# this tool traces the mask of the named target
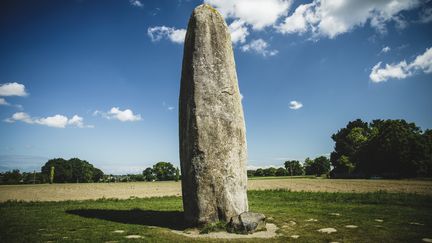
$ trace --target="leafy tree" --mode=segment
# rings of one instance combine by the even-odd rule
[[[159,181],[174,180],[175,178],[175,169],[173,165],[171,163],[167,162],[159,162],[154,165],[153,166],[153,171],[156,177]]]
[[[335,141],[335,145],[334,152],[331,153],[330,158],[332,164],[335,169],[335,172],[349,174],[354,171],[357,166],[359,162],[358,157],[358,153],[362,147],[368,140],[370,136],[371,132],[367,122],[358,119],[348,123],[346,127],[341,129],[336,133],[332,135],[332,139]]]
[[[387,177],[412,177],[417,176],[419,170],[425,163],[425,151],[424,140],[420,128],[413,123],[408,123],[404,120],[374,120],[370,125],[372,132],[371,138],[360,151],[359,156],[361,163],[361,170],[369,176],[376,175]]]
[[[275,176],[276,174],[276,168],[272,167],[264,169],[264,176]]]
[[[3,174],[2,183],[7,184],[19,184],[21,182],[22,178],[22,176],[19,170],[15,169],[16,170],[8,171]]]
[[[254,170],[247,170],[247,176],[250,177],[255,176],[255,172],[257,171]]]
[[[421,161],[417,164],[419,164],[418,169],[418,175],[421,176],[426,176],[431,177],[432,175],[432,130],[428,128],[422,135],[422,140],[421,144],[423,145],[423,155]]]
[[[335,150],[331,154],[331,162],[334,168],[332,172],[333,175],[347,175],[351,174],[367,176],[398,177],[432,176],[432,133],[430,129],[422,133],[421,129],[413,123],[406,122],[405,120],[375,120],[368,124],[360,120],[356,120],[351,122],[344,128],[331,136],[335,143]]]
[[[284,176],[288,175],[288,173],[286,169],[282,167],[281,167],[277,169],[275,175],[278,176]]]
[[[146,181],[152,181],[156,179],[156,177],[154,173],[152,168],[150,167],[146,168],[143,172],[143,175]]]
[[[305,174],[307,175],[311,175],[315,174],[313,170],[313,165],[314,161],[312,160],[308,157],[307,157],[304,162],[304,166]]]
[[[92,178],[93,182],[98,182],[102,180],[104,176],[104,175],[103,171],[97,168],[95,168],[94,167],[93,172]]]
[[[254,176],[264,176],[264,170],[260,168],[259,168],[255,171]]]
[[[99,169],[95,168],[92,164],[84,160],[81,160],[77,158],[73,158],[69,160],[65,160],[61,158],[55,158],[57,159],[52,159],[47,162],[42,166],[41,171],[48,179],[51,175],[51,167],[55,167],[55,172],[53,178],[53,182],[58,183],[84,182],[88,182],[97,181],[103,177],[103,172]]]
[[[313,161],[308,158],[306,159],[305,164],[306,169],[306,174],[310,175],[314,175],[319,176],[323,174],[327,174],[330,170],[330,162],[328,158],[324,156],[322,156],[315,158]]]
[[[303,172],[304,174],[303,168],[299,161],[295,160],[291,160],[293,161],[285,161],[284,165],[287,171],[287,175],[293,176],[298,175],[303,175]]]

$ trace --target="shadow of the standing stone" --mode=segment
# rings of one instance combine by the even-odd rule
[[[136,224],[141,225],[162,227],[171,229],[176,230],[183,230],[187,228],[187,226],[184,222],[183,212],[179,211],[157,211],[136,209],[128,210],[120,210],[98,209],[78,209],[74,210],[67,210],[66,213],[88,218],[93,218],[128,224]]]

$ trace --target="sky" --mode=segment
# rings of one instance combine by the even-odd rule
[[[77,157],[88,161],[105,172],[114,174],[137,173],[159,161],[167,161],[179,166],[178,135],[178,102],[184,37],[191,11],[204,1],[170,0],[151,1],[139,0],[84,0],[68,1],[46,0],[37,1],[8,0],[0,2],[0,172],[16,168],[25,171],[39,170],[48,159],[60,157],[67,159]],[[359,118],[368,122],[374,119],[403,119],[415,123],[424,130],[432,127],[432,1],[408,0],[384,0],[380,1],[334,0],[204,0],[224,16],[231,34],[246,125],[248,148],[248,168],[281,166],[285,160],[296,159],[302,161],[307,157],[328,156],[334,145],[331,136],[350,121]]]

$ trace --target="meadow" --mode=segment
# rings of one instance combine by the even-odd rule
[[[302,178],[294,179],[280,179],[250,180],[249,201],[251,211],[262,212],[268,217],[268,221],[279,226],[278,236],[271,241],[281,242],[420,242],[424,239],[432,239],[432,208],[431,181],[397,180],[335,180]],[[30,202],[11,200],[0,203],[0,242],[124,242],[128,241],[139,242],[200,242],[224,241],[212,239],[194,239],[175,234],[173,230],[185,231],[189,227],[182,223],[182,204],[181,197],[177,195],[141,198],[130,195],[128,199],[105,198],[93,200],[72,200],[66,196],[58,202],[50,201],[36,201]],[[180,183],[171,182],[141,183],[39,185],[29,186],[6,186],[6,191],[22,187],[26,189],[49,188],[53,191],[62,187],[80,186],[80,190],[102,187],[106,185],[113,187],[111,197],[115,196],[116,190],[118,195],[125,196],[126,192],[119,189],[142,190],[137,188],[153,186],[152,190],[157,191],[167,188],[174,188],[173,193],[179,193]],[[269,182],[285,183],[291,187],[291,183],[297,184],[298,188],[321,186],[308,191],[282,189],[270,190],[256,190],[259,184],[267,186]],[[317,231],[323,228],[334,228],[337,232],[329,234]],[[261,242],[262,239],[241,239],[237,242]],[[386,185],[392,190],[382,191],[380,185]],[[97,196],[104,189],[93,190]],[[0,189],[3,198],[5,190],[3,185]],[[369,185],[369,193],[363,190]],[[356,188],[357,192],[348,192]],[[62,195],[68,194],[66,190]]]

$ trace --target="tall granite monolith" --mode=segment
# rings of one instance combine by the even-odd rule
[[[207,4],[196,7],[190,18],[185,39],[179,105],[179,121],[180,155],[182,178],[182,190],[185,219],[188,223],[197,225],[221,221],[228,221],[232,218],[248,210],[246,162],[247,158],[246,136],[245,125],[230,34],[223,18],[216,10]]]

